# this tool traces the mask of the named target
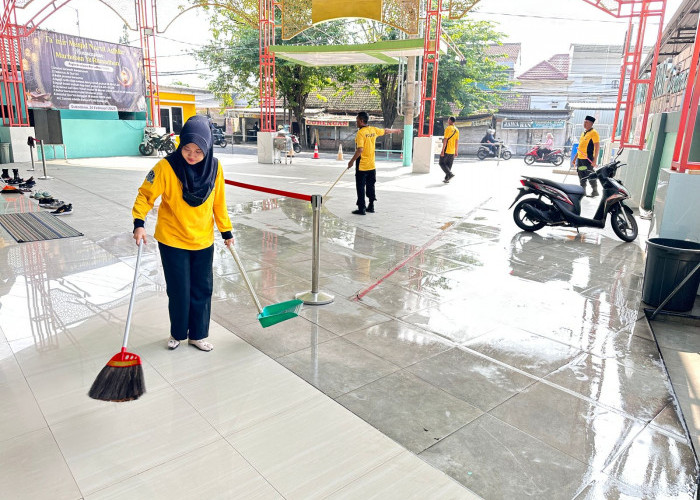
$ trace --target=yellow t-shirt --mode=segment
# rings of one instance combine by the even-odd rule
[[[358,130],[355,141],[356,145],[356,148],[363,148],[360,159],[359,170],[364,171],[375,169],[375,141],[377,136],[383,136],[385,132],[384,129],[369,126],[365,126]]]
[[[183,199],[181,183],[167,159],[161,159],[148,174],[138,192],[132,211],[133,218],[145,220],[148,213],[153,207],[157,197],[161,197],[154,237],[157,241],[172,247],[190,250],[199,250],[210,247],[214,241],[214,220],[220,232],[232,231],[232,227],[225,201],[225,185],[222,166],[219,162],[215,185],[208,198],[199,207],[192,207]]]
[[[591,128],[588,132],[584,130],[579,141],[578,147],[577,158],[581,159],[585,159],[592,160],[594,155],[594,144],[600,142],[600,138],[598,132]]]
[[[445,154],[455,154],[457,144],[459,140],[459,130],[453,125],[449,125],[445,130],[444,135],[444,139],[447,140],[447,145],[445,149]]]

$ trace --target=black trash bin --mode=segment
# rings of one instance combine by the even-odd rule
[[[700,243],[666,238],[653,238],[648,241],[642,296],[643,301],[653,307],[659,306],[666,298],[693,270],[700,261]],[[692,310],[700,282],[700,271],[698,271],[674,296],[664,307],[665,310],[683,312]]]

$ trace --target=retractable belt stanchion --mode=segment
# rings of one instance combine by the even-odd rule
[[[28,145],[30,149],[31,167],[30,171],[35,171],[35,164],[33,151],[35,146],[35,140],[33,137],[29,136],[27,141],[27,145]]]
[[[312,195],[311,200],[313,215],[313,232],[312,255],[312,290],[298,294],[294,297],[301,300],[308,305],[321,305],[330,303],[334,301],[334,296],[323,292],[319,291],[320,248],[320,211],[322,203],[322,195]]]
[[[312,287],[311,291],[298,293],[295,297],[308,305],[322,305],[330,303],[334,301],[334,296],[324,292],[319,291],[320,249],[320,212],[322,204],[322,195],[304,195],[296,193],[238,182],[225,179],[226,184],[239,187],[302,200],[311,202],[313,214],[312,229]]]
[[[44,180],[51,179],[53,178],[49,176],[48,177],[46,170],[45,152],[44,147],[43,140],[39,140],[39,144],[41,151],[43,170],[44,175],[37,178]]]

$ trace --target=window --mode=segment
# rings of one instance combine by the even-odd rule
[[[167,133],[174,132],[172,133],[178,134],[181,132],[183,124],[183,111],[182,107],[160,107],[160,116],[161,126],[164,127]]]

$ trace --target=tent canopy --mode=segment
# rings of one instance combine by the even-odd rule
[[[276,45],[270,46],[270,51],[275,53],[275,56],[294,62],[301,65],[314,67],[321,66],[372,64],[398,64],[400,57],[422,56],[424,51],[424,39],[405,39],[403,40],[390,40],[358,45],[321,46],[293,45]],[[448,46],[442,41],[440,49],[441,54],[445,54]]]

